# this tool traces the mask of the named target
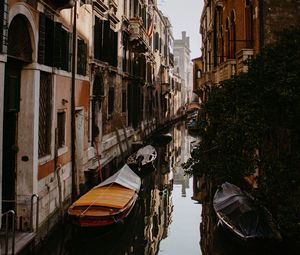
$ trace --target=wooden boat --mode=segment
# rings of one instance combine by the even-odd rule
[[[147,173],[153,171],[155,168],[153,163],[157,157],[157,153],[156,149],[152,146],[148,145],[141,148],[136,152],[129,156],[127,160],[127,163],[132,170],[137,174],[140,176],[142,176]]]
[[[235,185],[225,182],[217,190],[213,199],[213,206],[221,225],[236,235],[240,239],[247,241],[261,241],[265,242],[274,241],[279,242],[282,238],[275,223],[274,222],[270,213],[265,207],[259,205],[252,197]]]
[[[141,185],[141,179],[131,170],[126,163],[120,170],[103,182],[93,188],[82,196],[69,207],[68,212],[72,219],[74,224],[84,227],[98,227],[111,225],[122,220],[127,217],[133,208],[138,197],[138,193]]]

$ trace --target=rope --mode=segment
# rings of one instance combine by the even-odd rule
[[[96,201],[99,197],[102,197],[100,196],[96,198],[95,198],[93,202],[92,200],[92,202],[80,215],[80,216],[84,216],[85,213],[89,210],[91,206],[93,206]],[[107,189],[115,183],[111,183],[110,185],[106,186],[105,187],[103,192],[105,192],[107,190],[109,190]]]

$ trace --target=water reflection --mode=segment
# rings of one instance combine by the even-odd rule
[[[184,125],[180,124],[167,131],[171,133],[173,139],[169,144],[156,147],[158,154],[155,164],[155,170],[142,178],[142,186],[137,203],[129,217],[123,222],[108,228],[86,229],[76,228],[67,222],[59,228],[57,232],[49,239],[45,240],[45,244],[34,254],[43,255],[89,255],[93,254],[118,255],[180,255],[184,254],[195,255],[201,254],[206,255],[228,255],[289,254],[279,252],[279,250],[267,250],[262,247],[254,250],[249,247],[242,245],[221,228],[217,226],[217,220],[209,199],[213,195],[202,190],[211,190],[208,184],[202,179],[189,179],[180,165],[189,158],[193,142],[196,138],[188,135]],[[202,206],[197,201],[203,202]]]
[[[182,122],[168,130],[174,139],[166,145],[156,147],[158,154],[155,164],[156,170],[145,176],[142,180],[142,186],[139,197],[134,209],[128,218],[123,222],[108,228],[86,229],[77,228],[67,223],[54,234],[35,254],[59,255],[72,254],[76,255],[93,254],[120,255],[134,254],[139,255],[149,255],[164,254],[168,255],[197,254],[201,254],[199,242],[200,240],[200,232],[199,228],[201,213],[201,205],[192,201],[191,181],[184,174],[181,164],[189,158],[190,148],[190,139],[195,139],[188,135]],[[180,243],[180,249],[177,248]]]

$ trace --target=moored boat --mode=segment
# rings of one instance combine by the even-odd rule
[[[153,164],[155,160],[157,157],[157,153],[156,149],[152,146],[148,145],[141,148],[136,152],[130,155],[127,160],[127,163],[132,170],[140,176],[142,176],[147,173],[152,171],[155,170],[154,164]]]
[[[213,207],[222,226],[229,230],[242,240],[247,241],[261,241],[265,242],[274,241],[278,242],[282,239],[281,235],[269,211],[264,207],[260,205],[249,195],[238,187],[225,181],[217,190],[213,199]]]
[[[82,196],[69,207],[68,212],[72,219],[74,224],[84,227],[98,227],[111,225],[122,220],[128,216],[133,208],[138,197],[138,193],[141,185],[141,179],[130,168],[126,163],[119,171],[92,189]]]

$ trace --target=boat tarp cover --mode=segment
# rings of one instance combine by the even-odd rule
[[[274,238],[279,234],[273,228],[270,224],[270,218],[268,218],[266,214],[262,213],[267,210],[264,210],[255,204],[253,199],[245,193],[238,187],[232,184],[225,182],[219,187],[214,196],[213,205],[216,212],[223,216],[223,220],[224,220],[231,225],[245,237],[254,237]]]
[[[154,147],[150,145],[146,145],[148,146],[143,147],[137,151],[136,155],[136,159],[139,159],[137,158],[141,157],[143,158],[141,163],[144,165],[156,159],[157,155],[157,153]]]
[[[139,176],[134,173],[126,163],[120,170],[110,177],[98,185],[93,188],[101,187],[109,185],[113,183],[116,183],[127,188],[135,190],[138,192],[140,188],[141,184],[141,180]]]
[[[108,187],[106,186],[92,189],[77,200],[73,203],[73,207],[76,209],[77,206],[82,207],[90,207],[89,210],[85,209],[82,213],[82,215],[90,215],[95,214],[92,216],[100,216],[102,211],[98,209],[100,208],[95,209],[95,206],[100,206],[105,207],[116,208],[120,209],[125,207],[134,195],[135,191],[132,189],[128,189],[118,185],[119,184],[113,184]],[[105,210],[103,213],[107,213]]]

